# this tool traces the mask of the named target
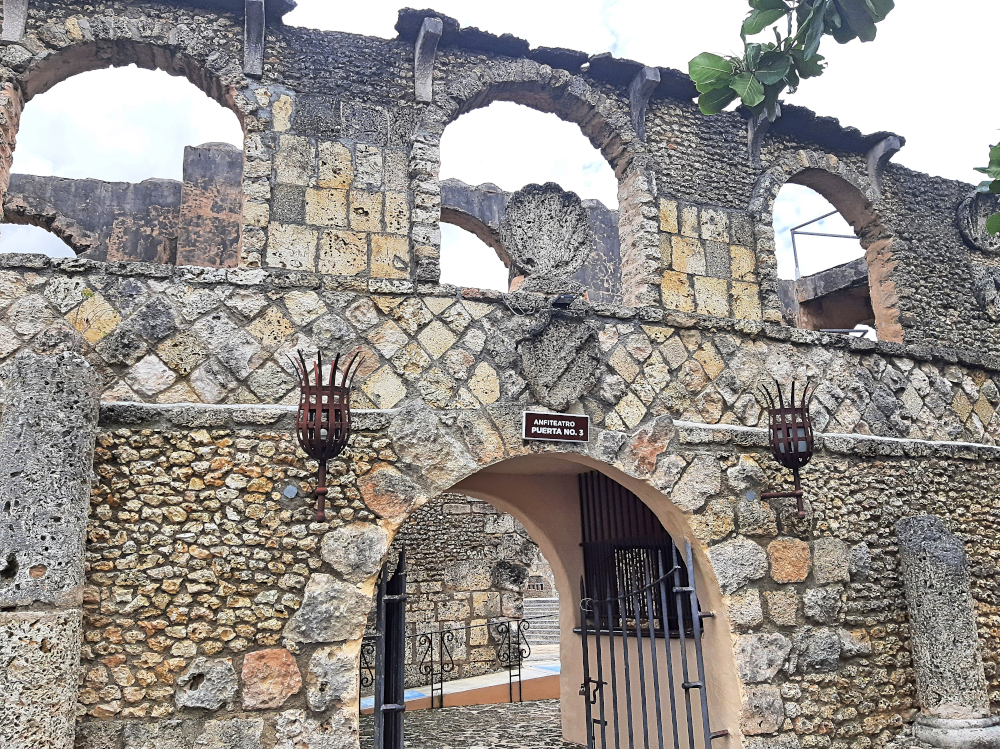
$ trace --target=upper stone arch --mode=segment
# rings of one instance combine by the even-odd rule
[[[619,222],[622,253],[622,290],[625,303],[636,307],[658,303],[657,271],[659,264],[658,230],[655,220],[640,220],[644,215],[656,216],[650,155],[634,131],[626,102],[617,101],[600,92],[583,77],[526,59],[488,61],[469,69],[445,72],[444,79],[436,81],[434,100],[423,113],[416,126],[410,157],[410,176],[415,206],[412,238],[417,280],[437,282],[440,277],[440,142],[446,126],[463,114],[496,101],[509,101],[574,122],[611,165],[619,182]]]
[[[761,280],[762,309],[780,313],[773,219],[774,204],[781,189],[786,183],[799,184],[810,188],[828,200],[852,227],[865,251],[871,297],[879,340],[903,342],[903,331],[899,320],[898,299],[892,274],[895,267],[891,246],[894,239],[875,207],[879,199],[878,191],[869,179],[833,155],[821,152],[800,150],[782,157],[758,178],[748,208],[755,225],[756,253]]]

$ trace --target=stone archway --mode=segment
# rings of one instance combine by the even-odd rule
[[[871,299],[879,340],[903,342],[903,330],[899,321],[898,298],[893,277],[894,266],[892,246],[894,239],[874,207],[878,200],[878,192],[868,177],[861,175],[834,156],[820,152],[799,151],[784,156],[758,179],[749,207],[755,226],[757,264],[761,274],[762,308],[780,314],[773,223],[773,207],[780,189],[788,182],[808,187],[826,198],[851,225],[865,250]]]
[[[410,184],[414,199],[412,246],[417,280],[436,282],[440,279],[440,141],[446,126],[464,113],[500,100],[517,103],[576,124],[611,165],[619,181],[619,223],[622,248],[622,288],[625,304],[638,306],[658,304],[659,237],[655,222],[642,220],[643,215],[656,215],[655,196],[651,174],[651,157],[633,129],[629,112],[591,86],[585,78],[525,59],[512,64],[488,62],[451,74],[435,84],[434,101],[424,112],[415,129],[410,156]]]

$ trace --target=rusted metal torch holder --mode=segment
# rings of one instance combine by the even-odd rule
[[[352,380],[358,369],[359,354],[355,354],[341,372],[339,368],[341,357],[338,353],[329,369],[327,381],[323,380],[322,354],[317,352],[317,358],[310,368],[302,352],[298,351],[298,360],[292,359],[299,375],[301,396],[296,419],[297,438],[304,451],[319,463],[317,478],[315,522],[326,522],[325,501],[328,490],[326,483],[327,461],[338,456],[348,444],[351,432],[351,418],[350,395]]]
[[[787,405],[780,384],[776,382],[776,400],[768,388],[760,387],[768,403],[769,439],[773,456],[782,465],[793,472],[794,487],[793,491],[768,492],[761,495],[763,499],[795,497],[797,501],[797,512],[799,519],[806,516],[804,508],[799,469],[810,461],[814,448],[814,437],[809,408],[810,403],[815,391],[807,381],[803,389],[800,402],[796,406],[796,384],[792,382],[789,390]]]

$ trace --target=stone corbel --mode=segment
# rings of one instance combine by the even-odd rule
[[[877,195],[881,195],[881,183],[885,168],[890,160],[901,148],[902,144],[899,138],[895,136],[888,136],[870,149],[866,156],[868,175]]]
[[[20,41],[24,32],[27,14],[28,0],[3,0],[3,25],[0,34],[0,42],[10,42],[15,43]]]
[[[761,149],[764,136],[769,130],[772,123],[767,117],[765,113],[761,112],[759,116],[751,116],[747,124],[748,150],[750,157],[751,166],[755,168],[761,168]],[[780,103],[777,106],[777,116],[781,117]]]
[[[629,88],[629,99],[633,126],[640,140],[645,140],[645,116],[650,98],[653,92],[660,83],[660,69],[646,66],[640,70],[632,81]]]
[[[265,0],[245,0],[245,26],[244,49],[244,74],[261,77],[263,73],[264,39],[265,35]]]
[[[433,93],[433,76],[436,53],[438,45],[443,33],[443,23],[441,19],[436,17],[426,17],[423,22],[415,44],[414,68],[415,95],[418,102],[431,102]]]

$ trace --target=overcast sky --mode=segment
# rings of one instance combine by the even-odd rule
[[[807,81],[790,100],[868,132],[888,130],[904,135],[908,142],[895,161],[917,170],[971,182],[979,181],[972,168],[986,162],[988,146],[1000,140],[1000,98],[990,95],[994,30],[1000,23],[1000,4],[993,0],[955,0],[946,6],[925,2],[904,2],[880,25],[875,43],[840,45],[825,37],[822,51],[831,64],[822,78]],[[88,73],[66,81],[27,104],[14,158],[14,172],[135,181],[150,177],[179,178],[183,145],[214,141],[241,142],[236,118],[182,80],[147,71],[125,69]],[[431,5],[465,25],[526,38],[533,46],[562,46],[593,53],[608,52],[648,64],[686,70],[687,60],[702,51],[737,52],[739,45],[738,29],[748,7],[745,0],[513,0],[502,3],[473,3],[466,0],[434,0]],[[581,195],[616,206],[615,185],[610,169],[575,126],[512,104],[499,104],[465,115],[447,129],[442,146],[442,177],[455,177],[474,184],[489,180],[510,191],[530,182],[555,181]],[[399,0],[371,0],[357,4],[315,0],[299,0],[299,8],[284,18],[290,24],[393,38]],[[499,288],[507,276],[498,261],[484,262],[479,246],[457,229],[446,229],[443,265],[446,280]],[[803,275],[859,255],[857,244],[848,240],[806,240],[799,245]],[[783,193],[779,230],[825,213],[827,203]],[[3,227],[0,250],[37,247],[19,227]],[[790,252],[779,247],[780,275],[792,276]],[[844,227],[827,221],[822,230],[843,234]]]

